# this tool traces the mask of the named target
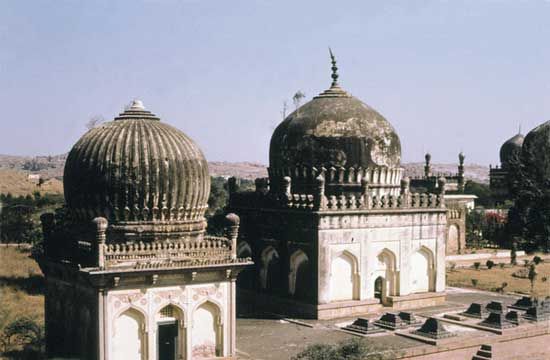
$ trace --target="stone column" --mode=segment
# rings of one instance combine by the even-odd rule
[[[236,260],[237,256],[236,252],[237,248],[237,242],[240,220],[239,216],[233,213],[228,213],[225,218],[226,222],[226,228],[225,230],[227,238],[231,241],[231,258]]]
[[[93,220],[96,227],[96,264],[100,269],[104,269],[105,267],[104,249],[106,240],[106,230],[108,226],[108,221],[103,217],[98,217]]]

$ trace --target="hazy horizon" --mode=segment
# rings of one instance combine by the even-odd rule
[[[426,151],[431,152],[433,163],[456,163],[458,151],[464,151],[467,163],[498,164],[499,145],[516,133],[520,124],[524,133],[550,118],[550,49],[544,39],[550,38],[550,1],[463,1],[315,2],[175,1],[152,1],[133,2],[34,1],[30,2],[2,1],[0,20],[0,105],[4,113],[0,125],[0,154],[33,156],[66,153],[86,130],[85,123],[98,114],[111,121],[134,98],[142,99],[146,107],[166,122],[182,130],[197,142],[209,161],[246,161],[267,164],[270,137],[274,128],[282,119],[283,101],[288,101],[288,113],[293,110],[292,95],[299,89],[306,94],[305,103],[330,85],[330,61],[327,48],[331,46],[337,58],[342,87],[386,117],[402,139],[402,162],[421,162]]]

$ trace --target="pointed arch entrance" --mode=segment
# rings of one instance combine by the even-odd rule
[[[410,276],[411,281],[410,288],[411,292],[414,293],[434,291],[435,287],[435,279],[433,253],[429,249],[423,246],[413,253],[410,260],[412,270]]]
[[[356,257],[348,251],[344,251],[337,254],[332,258],[330,270],[330,301],[338,301],[355,300],[359,299],[359,294],[358,263]]]
[[[116,359],[141,360],[146,359],[145,348],[145,318],[142,313],[132,308],[125,311],[116,318],[113,325],[112,350],[112,358]]]

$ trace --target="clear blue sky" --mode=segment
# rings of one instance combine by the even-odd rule
[[[342,86],[385,116],[397,130],[403,146],[403,161],[421,161],[426,150],[431,151],[434,162],[455,162],[457,153],[463,149],[469,162],[485,164],[497,163],[499,145],[517,132],[518,124],[527,130],[550,118],[550,2],[541,0],[404,1],[241,1],[237,0],[77,1],[0,1],[0,153],[30,155],[64,153],[85,131],[85,124],[91,116],[100,115],[110,120],[133,98],[142,99],[147,108],[190,135],[200,146],[209,160],[254,161],[266,163],[271,132],[281,120],[282,103],[301,89],[309,99],[330,85],[330,65],[326,47],[331,46],[337,56]]]

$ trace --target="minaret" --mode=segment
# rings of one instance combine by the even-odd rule
[[[425,158],[424,174],[425,178],[427,178],[431,176],[431,165],[430,163],[431,159],[431,155],[430,153],[426,153]]]
[[[465,186],[464,169],[464,164],[465,156],[462,151],[461,151],[458,156],[459,160],[458,171],[458,190],[460,193],[464,193]]]

